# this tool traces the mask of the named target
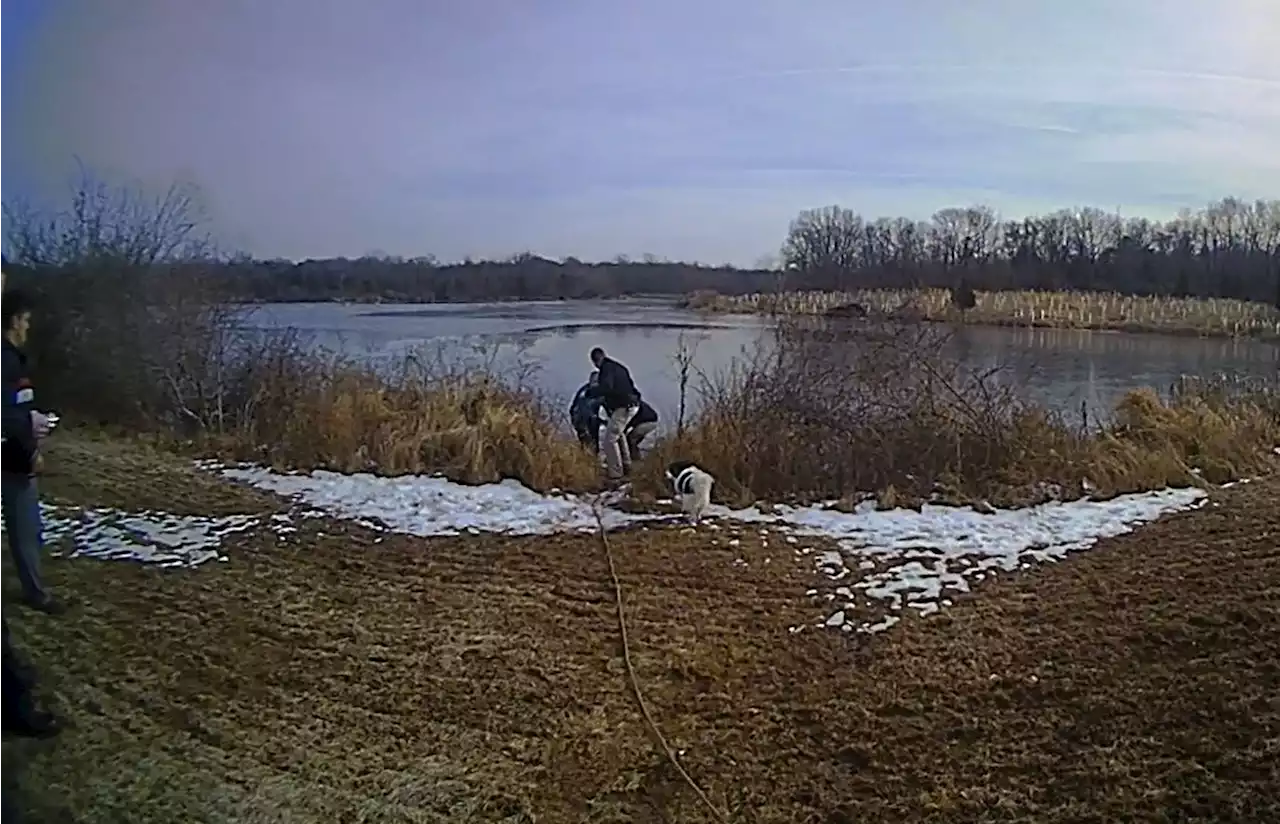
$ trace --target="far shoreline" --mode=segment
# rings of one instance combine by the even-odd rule
[[[981,306],[964,313],[948,306],[938,306],[937,294],[947,295],[945,290],[927,289],[919,290],[866,290],[844,293],[665,294],[650,293],[592,297],[553,298],[547,297],[509,297],[478,301],[443,301],[397,298],[338,299],[239,302],[245,308],[303,304],[333,304],[371,308],[360,315],[364,317],[431,317],[451,307],[521,304],[646,303],[694,313],[702,317],[827,317],[829,321],[855,323],[867,320],[793,308],[785,302],[812,295],[818,306],[843,306],[838,297],[870,297],[873,309],[869,319],[988,328],[1052,330],[1280,344],[1280,310],[1265,304],[1202,298],[1173,299],[1129,296],[1090,292],[1056,293],[1015,290],[981,293],[981,297],[998,296],[1008,303],[1074,298],[1079,301],[1125,301],[1143,304],[1162,304],[1201,310],[1187,315],[1183,323],[1147,323],[1123,318],[1053,316],[1035,317],[1003,315],[981,311]],[[932,303],[914,314],[881,310],[880,303],[921,297]],[[1216,304],[1250,312],[1240,326],[1231,328],[1212,311]],[[382,305],[419,307],[404,311],[378,310]]]
[[[973,307],[963,311],[952,305],[950,291],[941,289],[865,290],[846,292],[793,292],[746,295],[691,294],[680,306],[704,315],[747,315],[822,319],[853,324],[890,319],[905,323],[939,323],[958,326],[1100,332],[1269,343],[1280,343],[1280,309],[1266,304],[1226,299],[1145,297],[1093,292],[1044,292],[1021,290],[975,293]]]

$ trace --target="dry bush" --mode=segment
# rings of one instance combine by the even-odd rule
[[[1146,297],[1094,292],[1002,291],[975,293],[976,305],[964,313],[967,322],[998,325],[1105,330],[1269,339],[1280,339],[1280,311],[1268,304],[1220,298],[1192,298]],[[906,304],[915,306],[922,320],[952,320],[958,314],[946,289],[893,290],[880,289],[845,292],[800,292],[702,296],[688,305],[707,312],[819,315],[854,302],[882,314],[895,314]]]
[[[323,468],[343,472],[367,471],[385,475],[439,473],[463,483],[485,483],[512,477],[537,490],[589,490],[599,485],[599,472],[594,458],[561,430],[556,421],[558,408],[537,395],[521,377],[501,373],[492,362],[467,363],[445,358],[440,350],[411,353],[392,368],[379,371],[351,358],[320,354],[259,360],[252,381],[252,411],[235,432],[216,441],[220,454],[295,469]]]
[[[1190,481],[1189,473],[1215,484],[1274,470],[1280,441],[1280,392],[1273,388],[1239,393],[1196,381],[1196,385],[1185,385],[1166,402],[1150,389],[1131,392],[1117,405],[1114,425],[1094,440],[1092,459],[1095,475],[1124,492],[1167,485],[1179,480]]]
[[[783,321],[773,341],[729,372],[704,380],[701,415],[696,425],[658,445],[642,469],[637,488],[648,494],[662,494],[661,466],[677,457],[696,461],[717,476],[719,497],[729,502],[847,500],[872,492],[901,505],[931,499],[956,502],[983,499],[1008,505],[1092,493],[1099,496],[1206,481],[1217,482],[1274,468],[1280,425],[1273,405],[1280,392],[1226,396],[1187,391],[1164,403],[1153,391],[1131,393],[1119,406],[1114,424],[1101,431],[1088,431],[995,385],[992,373],[976,373],[944,355],[946,335],[935,328],[893,323],[846,323],[812,318]]]
[[[175,185],[154,197],[133,186],[110,186],[83,170],[65,209],[37,209],[23,203],[5,203],[7,267],[12,285],[27,289],[38,299],[29,346],[39,377],[43,402],[68,415],[68,422],[90,422],[134,429],[176,425],[195,429],[221,425],[227,411],[222,408],[224,370],[237,347],[236,309],[222,300],[215,271],[219,261],[202,227],[203,215],[196,189]]]
[[[970,373],[942,355],[946,335],[928,327],[893,323],[861,324],[800,319],[781,322],[773,339],[732,371],[704,382],[701,418],[697,426],[655,450],[664,458],[678,454],[698,462],[716,475],[727,497],[744,502],[752,498],[813,500],[837,498],[855,492],[893,487],[908,496],[926,496],[939,487],[980,487],[997,479],[1016,423],[1031,412],[1010,393],[996,388],[986,375]]]

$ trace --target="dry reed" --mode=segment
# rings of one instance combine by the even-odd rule
[[[552,405],[529,388],[494,369],[433,368],[412,355],[394,369],[377,371],[352,359],[316,355],[285,359],[257,375],[253,413],[241,428],[212,444],[221,455],[295,469],[326,469],[342,472],[371,472],[384,475],[439,474],[459,482],[475,484],[513,478],[536,490],[595,488],[599,484],[597,462],[562,431]]]
[[[988,325],[1065,328],[1280,340],[1280,310],[1267,304],[1219,298],[1195,299],[1132,296],[1113,293],[1026,291],[976,292],[976,305],[962,316],[966,322]],[[864,290],[844,292],[802,292],[764,293],[730,296],[701,291],[689,297],[687,305],[700,311],[718,313],[801,315],[821,315],[841,306],[857,303],[874,313],[901,316],[905,314],[921,320],[946,321],[959,319],[960,313],[953,307],[949,291],[942,289]]]

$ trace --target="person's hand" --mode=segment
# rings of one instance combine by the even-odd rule
[[[52,427],[48,417],[43,413],[34,410],[30,412],[32,428],[36,438],[41,439],[47,436],[50,432]]]
[[[34,473],[39,474],[43,472],[44,468],[44,463],[43,454],[37,450],[32,463],[32,468]]]

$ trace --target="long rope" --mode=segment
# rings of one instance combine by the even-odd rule
[[[597,525],[599,538],[607,560],[614,590],[618,621],[622,643],[624,662],[632,690],[649,729],[671,763],[683,779],[718,821],[727,823],[728,817],[718,809],[680,763],[675,753],[662,734],[653,718],[640,686],[631,658],[622,589],[598,502],[594,502],[592,508]]]

